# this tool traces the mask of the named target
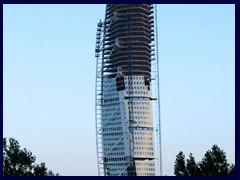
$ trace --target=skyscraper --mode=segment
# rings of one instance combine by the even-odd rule
[[[98,158],[99,175],[112,176],[154,176],[156,173],[156,162],[154,132],[153,116],[152,111],[152,101],[157,99],[152,98],[151,87],[152,80],[151,73],[151,63],[154,59],[154,6],[151,4],[107,4],[106,9],[105,20],[98,23],[96,50],[97,63],[96,72],[96,131]]]

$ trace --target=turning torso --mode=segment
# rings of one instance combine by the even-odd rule
[[[151,63],[154,51],[154,27],[153,4],[107,4],[106,9],[105,20],[98,23],[96,50],[97,64],[96,70],[97,74],[96,87],[96,121],[97,143],[99,175],[112,176],[155,176],[156,171],[155,156],[154,130],[152,110],[152,104],[151,83]]]

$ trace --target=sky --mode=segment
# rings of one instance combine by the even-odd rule
[[[49,169],[64,176],[92,176],[97,175],[97,163],[95,133],[95,72],[96,60],[94,55],[97,23],[104,18],[106,4],[45,5],[3,4],[3,136],[16,138],[22,147],[31,151],[37,158],[36,163],[45,162]],[[182,150],[186,157],[192,152],[197,162],[201,160],[207,150],[211,149],[212,145],[216,144],[225,151],[229,163],[235,163],[235,6],[230,4],[218,5],[204,5],[158,4],[158,32],[160,75],[160,91],[162,138],[163,175],[173,176],[176,155]]]

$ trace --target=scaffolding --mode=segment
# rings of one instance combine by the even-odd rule
[[[101,113],[102,93],[102,79],[103,81],[102,65],[103,61],[102,60],[102,46],[103,26],[103,22],[100,21],[97,26],[96,43],[95,49],[96,65],[96,71],[95,92],[95,113],[96,139],[97,160],[98,170],[98,175],[100,175],[104,173],[103,163],[101,162],[103,158],[103,143],[101,133],[102,126],[101,117]]]
[[[159,176],[162,176],[163,172],[162,163],[162,142],[161,120],[160,101],[160,76],[159,78],[160,72],[159,73],[160,66],[159,61],[158,42],[158,25],[157,8],[157,4],[155,4],[154,7],[154,17],[155,25],[154,29],[155,33],[155,42],[154,40],[155,46],[155,53],[153,61],[153,65],[155,68],[155,72],[153,72],[153,76],[156,81],[155,84],[156,88],[156,92],[155,93],[157,98],[156,105],[156,110],[155,108],[156,114],[156,122],[155,120],[156,126],[156,137],[155,135],[157,142],[156,140],[157,148],[157,156],[156,160],[157,164],[157,171]]]

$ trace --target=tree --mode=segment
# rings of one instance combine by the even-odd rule
[[[198,163],[197,164],[191,152],[189,156],[189,157],[190,158],[185,161],[185,157],[182,151],[176,156],[176,159],[174,167],[174,174],[177,176],[234,176],[235,174],[235,166],[233,163],[231,166],[227,163],[226,154],[223,150],[220,149],[217,145],[213,145],[211,150],[208,150],[205,154],[202,160]]]
[[[236,165],[232,164],[229,169],[228,175],[231,176],[235,176],[235,166]]]
[[[185,156],[181,150],[178,155],[176,157],[174,168],[174,174],[177,176],[185,176],[186,174],[185,158]]]
[[[186,171],[185,175],[186,174],[189,176],[197,176],[201,174],[200,172],[200,168],[199,170],[197,163],[196,164],[195,159],[192,154],[193,153],[190,153],[189,157],[190,158],[186,160]]]
[[[59,176],[58,172],[56,175],[50,170],[49,172],[45,166],[45,163],[42,163],[39,165],[35,163],[36,157],[32,155],[32,152],[27,150],[25,147],[22,151],[22,149],[20,149],[20,146],[17,140],[10,138],[8,143],[6,138],[3,138],[3,175],[6,176]]]
[[[199,166],[201,170],[203,175],[208,176],[224,176],[228,175],[229,169],[229,164],[227,163],[226,154],[223,150],[220,149],[217,145],[213,145],[211,150],[209,150],[205,153],[204,157],[200,163],[199,162]]]

